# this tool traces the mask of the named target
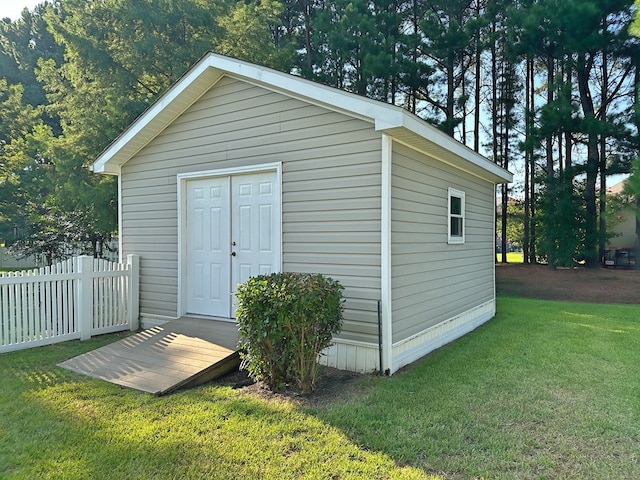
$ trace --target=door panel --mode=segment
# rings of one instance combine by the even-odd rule
[[[228,317],[231,301],[228,288],[231,267],[228,247],[230,240],[229,177],[188,181],[187,186],[187,280],[187,312],[189,313]]]
[[[236,256],[232,257],[231,288],[234,293],[237,285],[256,275],[272,273],[278,271],[279,245],[279,228],[274,223],[279,217],[273,214],[279,207],[279,199],[277,195],[277,177],[274,171],[256,174],[234,176],[232,180],[232,216],[234,220],[232,232],[232,242],[236,242],[235,250]],[[232,300],[232,312],[234,316],[237,305],[237,301],[234,294]]]
[[[268,251],[272,251],[273,247],[273,224],[272,226],[273,218],[272,211],[274,207],[271,205],[266,205],[260,205],[259,216],[259,249],[264,252]]]

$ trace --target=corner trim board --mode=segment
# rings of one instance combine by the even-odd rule
[[[391,205],[392,183],[393,139],[388,135],[382,133],[381,158],[381,274],[381,299],[382,321],[382,365],[378,367],[381,371],[391,373],[393,360],[392,341],[393,336],[392,303],[392,273],[391,250]]]

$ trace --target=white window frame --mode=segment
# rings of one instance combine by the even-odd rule
[[[466,216],[465,205],[465,192],[452,188],[448,188],[447,207],[447,230],[448,244],[464,244],[465,242]],[[452,223],[452,218],[460,218],[462,221],[462,235],[452,235],[451,231]],[[451,209],[452,199],[453,197],[461,199],[461,214],[454,214]]]

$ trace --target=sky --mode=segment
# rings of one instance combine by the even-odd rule
[[[22,11],[25,7],[31,10],[38,4],[45,0],[0,0],[0,18],[8,17],[14,20],[18,19]]]

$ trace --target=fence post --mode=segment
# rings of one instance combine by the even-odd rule
[[[128,296],[129,306],[128,313],[129,317],[128,320],[131,332],[139,329],[139,280],[140,258],[138,255],[130,254],[127,257],[127,263],[129,266],[130,274]]]
[[[91,338],[93,322],[93,257],[89,256],[79,256],[77,259],[77,270],[79,274],[77,287],[78,307],[78,323],[77,327],[79,331],[81,340],[87,340]]]

